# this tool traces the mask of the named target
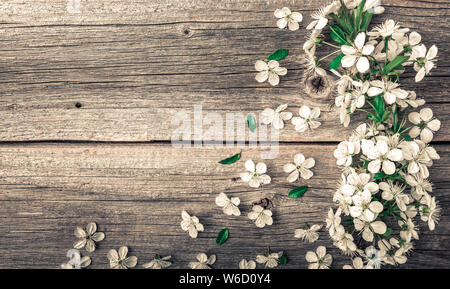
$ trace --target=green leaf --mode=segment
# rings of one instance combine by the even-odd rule
[[[344,57],[344,54],[342,53],[336,57],[330,62],[329,67],[330,71],[332,69],[336,69],[340,67],[342,58]]]
[[[379,172],[378,174],[377,172],[374,176],[374,179],[377,180],[379,180],[387,177],[389,175],[387,175],[383,172]]]
[[[293,189],[289,192],[288,196],[292,198],[298,198],[304,195],[308,188],[308,186],[304,185]]]
[[[345,22],[345,20],[341,18],[337,15],[333,13],[330,14],[330,15],[340,27],[347,31],[349,34],[352,33],[352,29],[350,25],[349,27],[349,24]]]
[[[385,67],[383,72],[384,72],[385,76],[386,75],[394,69],[399,66],[405,62],[409,60],[409,56],[400,56],[402,55],[398,56]]]
[[[330,25],[330,30],[331,38],[336,42],[343,45],[348,45],[348,42],[346,41],[345,34],[340,27],[336,25],[332,25],[331,27]]]
[[[267,59],[268,61],[273,60],[279,61],[283,59],[288,55],[289,51],[288,49],[279,49],[277,50],[271,54],[269,56]]]
[[[360,30],[364,32],[367,31],[369,25],[370,25],[373,14],[373,9],[370,9],[365,12],[361,23]]]
[[[219,246],[220,245],[224,243],[225,243],[228,238],[229,234],[229,232],[228,228],[224,228],[219,232],[217,238],[216,237],[216,242]]]
[[[338,11],[339,16],[338,18],[343,22],[344,26],[341,25],[344,29],[348,31],[349,34],[355,34],[352,32],[356,31],[353,29],[354,17],[355,16],[351,14],[349,10],[346,6],[344,2],[341,0],[340,0],[341,4],[341,8]]]
[[[288,260],[287,261],[287,256],[283,255],[280,257],[280,262],[282,265],[286,265]]]
[[[359,31],[361,25],[361,21],[363,12],[364,5],[365,7],[366,0],[362,0],[357,9],[356,14],[354,20],[354,25],[355,31]]]
[[[253,115],[252,114],[248,114],[247,117],[247,123],[249,128],[251,132],[254,132],[256,128],[256,121]]]
[[[237,153],[239,154],[236,154],[228,158],[224,159],[218,162],[221,164],[232,164],[239,160],[241,156],[241,153]]]
[[[384,98],[380,95],[379,95],[374,98],[373,105],[375,109],[375,111],[380,119],[384,116],[385,112],[385,105]]]

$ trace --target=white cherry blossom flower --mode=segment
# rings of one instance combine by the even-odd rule
[[[304,56],[305,68],[306,73],[310,74],[311,75],[318,75],[324,77],[327,75],[326,71],[322,68],[318,65],[320,65],[318,61],[317,62],[317,57],[316,57],[311,53],[306,53],[305,58]]]
[[[269,253],[266,255],[257,255],[256,260],[256,262],[260,264],[264,264],[265,268],[273,268],[278,266],[280,257],[283,255],[283,252],[278,252],[280,253]]]
[[[384,13],[385,10],[383,6],[381,6],[381,0],[367,0],[364,6],[363,11],[367,11],[368,10],[373,9],[373,14],[380,14]]]
[[[272,181],[271,180],[270,176],[266,175],[267,170],[267,166],[263,163],[261,162],[255,165],[255,163],[251,160],[247,160],[245,163],[245,168],[246,168],[248,172],[242,173],[240,175],[242,181],[247,182],[249,183],[250,187],[257,188],[262,184],[268,184]]]
[[[373,246],[368,246],[365,250],[365,252],[364,257],[367,263],[365,268],[372,269],[380,269],[383,264],[384,264],[383,260],[383,256],[381,255],[379,250],[378,250]]]
[[[417,46],[419,45],[422,39],[421,35],[418,33],[414,31],[409,34],[410,35],[406,35],[396,41],[395,41],[398,45],[398,46],[402,48],[407,47],[411,49],[411,51]],[[404,64],[411,64],[411,62],[408,62]],[[412,55],[412,51],[411,53],[410,51],[409,55]],[[405,53],[405,55],[408,55],[408,53]]]
[[[377,130],[372,127],[368,128],[367,125],[368,124],[363,123],[356,128],[350,138],[349,137],[350,141],[354,141],[359,142],[364,139],[367,139],[374,136],[378,135],[379,132]]]
[[[311,16],[314,20],[308,25],[306,29],[309,30],[313,29],[317,30],[321,30],[327,25],[328,21],[327,15],[336,11],[337,7],[338,8],[336,3],[334,2],[329,5],[325,7],[320,9],[312,14]]]
[[[125,269],[132,268],[136,266],[138,260],[137,257],[133,256],[127,257],[128,253],[128,248],[125,246],[121,246],[117,252],[114,248],[109,251],[107,256],[109,260],[110,266],[113,269]]]
[[[248,218],[253,221],[254,221],[256,225],[258,228],[262,228],[267,225],[271,225],[273,224],[272,213],[269,209],[265,209],[261,206],[257,205],[254,205],[251,212],[248,214]]]
[[[411,112],[408,116],[409,121],[415,125],[409,132],[409,134],[413,139],[420,135],[421,140],[426,143],[432,142],[433,136],[433,132],[437,132],[440,129],[441,123],[438,119],[433,118],[433,111],[429,108],[424,108],[417,112]]]
[[[366,192],[371,195],[379,191],[379,186],[375,182],[371,181],[371,177],[370,174],[363,173],[359,174],[355,173],[350,174],[346,177],[346,181],[342,183],[341,189],[342,193],[348,196],[353,196],[358,193],[362,192]]]
[[[277,26],[281,29],[283,29],[287,27],[286,26],[290,29],[288,30],[294,31],[299,29],[299,24],[303,19],[303,17],[301,13],[297,12],[291,12],[291,11],[288,7],[284,7],[281,9],[276,9],[274,13],[275,17],[280,19],[277,22]]]
[[[76,241],[73,245],[75,249],[81,249],[85,247],[85,248],[87,252],[91,252],[95,251],[96,243],[101,241],[105,238],[105,234],[102,232],[97,232],[97,227],[96,223],[92,222],[86,225],[86,231],[79,227],[76,228],[74,233],[75,235],[79,240]]]
[[[212,265],[215,263],[216,259],[216,255],[211,255],[208,259],[208,256],[204,253],[199,253],[196,257],[196,259],[199,261],[189,263],[189,268],[194,269],[211,269],[210,265]]]
[[[372,140],[362,140],[362,149],[363,153],[367,156],[370,161],[368,165],[368,170],[374,174],[379,172],[381,167],[385,174],[390,175],[394,174],[396,170],[395,162],[401,161],[403,158],[402,150],[398,149],[389,149],[386,139],[387,138],[377,137],[377,141],[376,145]]]
[[[330,236],[336,235],[335,234],[336,230],[341,224],[341,209],[339,208],[337,209],[335,213],[334,213],[332,208],[330,208],[326,219],[326,229],[330,230],[329,231]]]
[[[395,238],[391,238],[390,241],[393,247],[397,248],[396,254],[399,255],[404,255],[410,253],[414,246],[413,247],[413,243],[403,240],[399,240]]]
[[[347,141],[340,142],[337,148],[334,152],[334,157],[337,159],[336,164],[340,166],[350,166],[353,162],[353,156],[359,154],[360,150],[360,142],[358,141],[351,142]]]
[[[426,48],[424,44],[413,47],[410,59],[415,61],[414,64],[414,69],[417,73],[415,80],[417,82],[421,81],[424,77],[424,76],[429,74],[431,70],[435,67],[435,63],[438,49],[434,44],[427,52]]]
[[[417,226],[416,226],[411,218],[409,218],[405,221],[407,222],[400,220],[397,222],[401,229],[400,232],[400,237],[407,242],[410,242],[412,238],[416,239],[417,240],[419,239],[418,230]]]
[[[287,108],[287,104],[284,104],[279,106],[275,109],[266,108],[261,114],[261,122],[264,124],[272,124],[272,126],[276,129],[280,130],[280,129],[284,128],[284,121],[290,120],[292,118],[293,114],[290,112],[285,112],[283,111]]]
[[[354,254],[357,249],[353,236],[345,231],[345,228],[341,225],[339,225],[336,229],[336,231],[332,238],[334,240],[333,244],[338,248],[341,250],[344,255],[353,256]]]
[[[256,267],[256,262],[252,260],[247,261],[246,259],[242,259],[239,263],[239,268],[242,269],[255,269]]]
[[[345,74],[341,75],[337,70],[332,69],[331,72],[336,75],[339,79],[336,83],[338,92],[339,94],[344,95],[348,90],[352,90],[357,87],[361,87],[362,83],[359,81],[355,80],[351,77],[350,76]]]
[[[225,193],[221,193],[216,197],[215,201],[218,206],[223,208],[223,212],[227,215],[231,215],[240,216],[241,213],[238,207],[240,203],[240,199],[237,197],[228,198],[226,194]]]
[[[61,269],[79,269],[87,267],[91,264],[91,260],[89,256],[81,257],[80,251],[76,249],[71,249],[67,251],[67,256],[70,260],[66,263],[61,265]]]
[[[408,91],[408,97],[404,99],[396,98],[396,103],[402,108],[400,109],[404,109],[408,107],[408,105],[412,107],[412,108],[416,108],[425,104],[425,100],[423,99],[417,99],[417,96],[415,92],[413,91]]]
[[[404,52],[404,47],[402,45],[398,40],[390,39],[388,42],[387,60],[390,62],[392,61],[399,55]],[[386,52],[385,50],[386,46],[385,41],[380,41],[377,45],[377,40],[372,40],[367,43],[370,44],[374,45],[376,44],[373,56],[376,60],[384,62],[386,57]],[[402,37],[402,41],[404,41],[403,39]]]
[[[323,37],[321,34],[321,30],[314,30],[309,33],[303,46],[303,50],[304,50],[306,55],[309,56],[310,56],[315,60],[314,56],[317,44],[322,38]]]
[[[287,74],[287,69],[280,66],[278,61],[274,60],[270,60],[268,63],[264,61],[258,60],[255,64],[255,69],[260,72],[256,75],[255,79],[259,82],[261,83],[267,80],[268,80],[271,85],[275,86],[279,84],[279,76],[283,76]]]
[[[299,177],[299,176],[304,179],[309,179],[313,176],[313,172],[310,169],[315,166],[315,160],[312,158],[305,159],[304,155],[300,153],[294,156],[294,163],[291,163],[284,165],[283,169],[285,173],[290,173],[290,174],[287,178],[288,182],[295,182]]]
[[[354,205],[350,207],[350,212],[351,216],[355,218],[363,216],[365,220],[370,221],[368,222],[375,220],[379,213],[383,212],[383,205],[378,201],[372,201],[372,194],[368,190],[364,190],[359,192],[352,196],[352,200]]]
[[[412,188],[411,194],[416,198],[416,199],[428,192],[432,192],[432,184],[426,179],[421,177],[420,174],[408,174],[405,176],[405,180]]]
[[[155,255],[154,259],[148,263],[143,264],[144,269],[145,268],[154,269],[162,269],[167,268],[173,264],[169,261],[171,258],[171,256],[168,256],[162,257],[159,255]]]
[[[313,129],[317,128],[322,124],[318,121],[314,119],[319,119],[320,115],[320,108],[313,108],[312,110],[307,106],[302,106],[299,110],[299,117],[294,117],[292,118],[292,122],[295,126],[295,130],[299,132],[304,132],[308,130],[309,129]]]
[[[352,265],[345,265],[344,264],[343,269],[365,269],[364,263],[362,259],[363,258],[357,257],[352,260]]]
[[[382,198],[385,200],[389,201],[394,200],[401,211],[406,211],[407,206],[410,202],[408,195],[404,193],[405,187],[393,183],[391,180],[387,180],[387,182],[383,182],[379,183],[379,187],[382,192]]]
[[[372,242],[374,238],[373,232],[374,233],[379,234],[381,235],[385,233],[387,229],[386,225],[384,222],[380,221],[368,221],[362,220],[358,218],[355,218],[354,221],[355,230],[362,231],[362,238],[368,242]]]
[[[393,244],[396,240],[392,237],[389,242],[385,239],[379,240],[378,242],[378,246],[380,250],[380,254],[385,257],[383,257],[383,261],[388,264],[393,265],[402,264],[406,263],[407,259],[407,257],[403,255],[404,251],[402,250],[396,250]]]
[[[395,23],[395,21],[391,19],[384,21],[381,25],[376,26],[373,30],[367,33],[369,36],[374,37],[381,37],[384,39],[390,36],[394,39],[399,39],[403,37],[405,33],[406,33],[410,30],[407,28],[400,28],[400,25]]]
[[[370,82],[371,86],[368,91],[367,94],[372,97],[382,94],[387,104],[391,104],[395,103],[397,99],[405,100],[408,96],[408,92],[400,88],[398,88],[399,84],[384,80],[375,80]]]
[[[431,197],[428,195],[428,196],[423,198],[421,202],[423,204],[419,207],[420,217],[421,215],[421,220],[428,223],[428,227],[432,232],[435,228],[435,224],[439,222],[440,218],[441,209],[436,200],[435,197]]]
[[[344,45],[340,47],[342,51],[345,55],[342,59],[342,67],[349,68],[356,64],[356,66],[359,72],[364,73],[368,71],[370,67],[369,61],[366,56],[371,55],[375,48],[373,45],[365,44],[366,35],[363,31],[356,36],[353,46]]]
[[[316,252],[310,251],[307,252],[306,256],[306,260],[310,263],[308,267],[308,269],[329,269],[332,263],[332,257],[330,254],[326,254],[326,249],[324,246],[321,246],[317,247]]]
[[[309,227],[307,224],[304,229],[299,229],[295,230],[295,234],[294,237],[297,238],[301,239],[306,242],[311,243],[315,242],[319,237],[319,233],[316,231],[319,231],[322,227],[322,225],[318,225],[316,224]]]
[[[416,141],[407,142],[400,147],[402,147],[403,155],[405,160],[409,161],[407,169],[409,174],[414,174],[419,173],[420,177],[424,178],[428,178],[429,174],[428,167],[433,163],[424,149],[425,145],[422,141],[414,140]]]
[[[204,231],[204,227],[203,226],[199,221],[199,219],[195,216],[190,216],[187,212],[183,210],[181,214],[182,218],[181,224],[181,228],[185,231],[188,231],[191,238],[197,238],[198,233],[200,230],[200,232]]]

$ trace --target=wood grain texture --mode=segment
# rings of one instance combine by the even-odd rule
[[[192,116],[193,105],[202,105],[204,113],[219,113],[224,119],[226,113],[259,113],[265,108],[287,103],[296,115],[301,105],[319,106],[322,110],[323,128],[313,134],[298,134],[290,124],[280,137],[284,141],[342,141],[350,130],[336,124],[337,112],[328,107],[331,99],[312,99],[304,93],[301,81],[303,70],[300,59],[310,11],[330,1],[214,1],[83,1],[79,15],[66,12],[67,1],[6,1],[2,10],[2,40],[0,44],[0,87],[2,115],[0,122],[0,141],[48,140],[141,141],[169,140],[174,128],[170,120],[177,112],[184,111]],[[449,84],[449,34],[445,33],[450,7],[448,1],[386,1],[386,15],[374,17],[375,25],[389,17],[422,34],[424,44],[438,44],[440,59],[432,74],[419,84],[413,83],[412,72],[405,73],[402,85],[417,92],[418,96],[424,98],[444,124],[436,141],[450,141],[448,94]],[[290,71],[278,87],[256,83],[255,78],[254,63],[279,48],[288,48],[291,54],[281,63]],[[301,29],[295,32],[279,30],[272,12],[281,6],[287,6],[306,15]],[[74,106],[78,102],[82,104],[81,109]],[[360,114],[354,120],[363,120]]]
[[[186,268],[199,252],[218,255],[216,268],[235,268],[242,258],[253,258],[268,246],[274,251],[284,250],[290,259],[287,268],[306,268],[305,252],[325,244],[335,259],[334,269],[350,262],[348,257],[341,256],[322,228],[319,241],[310,246],[292,237],[305,222],[322,223],[330,206],[339,173],[332,154],[337,142],[346,138],[362,118],[356,115],[352,127],[344,128],[339,124],[336,109],[328,107],[332,99],[313,99],[305,94],[301,80],[303,69],[300,58],[310,12],[330,1],[272,0],[171,0],[131,1],[113,0],[82,0],[80,13],[67,13],[67,0],[10,0],[0,2],[0,225],[0,268],[55,268],[67,260],[65,254],[75,240],[73,229],[94,220],[107,237],[92,256],[92,268],[107,268],[107,250],[127,244],[142,266],[156,253],[173,256],[174,268]],[[423,97],[443,124],[434,141],[441,158],[431,169],[434,192],[443,208],[442,220],[435,231],[423,230],[414,252],[402,268],[450,268],[450,221],[448,211],[450,204],[449,162],[450,140],[448,90],[450,86],[450,39],[447,30],[450,8],[448,0],[416,1],[384,0],[386,15],[373,17],[376,25],[389,17],[420,33],[428,47],[436,42],[439,48],[439,64],[421,84],[412,83],[413,72],[406,72],[401,84]],[[192,119],[193,105],[201,105],[204,113],[217,113],[225,119],[227,113],[255,113],[283,103],[289,104],[289,110],[297,114],[300,105],[320,106],[322,126],[312,133],[298,134],[289,123],[280,135],[281,144],[278,158],[266,161],[273,182],[257,191],[239,181],[245,159],[260,160],[260,149],[243,147],[243,160],[231,166],[221,166],[216,162],[237,152],[242,148],[173,148],[169,142],[174,128],[170,118],[182,110]],[[311,188],[302,199],[294,200],[286,196],[291,187],[281,169],[298,151],[316,159],[315,176],[306,182]],[[277,88],[254,81],[254,62],[279,48],[288,48],[291,54],[282,63],[289,71]],[[246,217],[251,204],[265,196],[275,202],[273,226],[258,230]],[[303,13],[304,21],[299,31],[291,32],[276,28],[273,10],[285,6]],[[243,217],[227,217],[213,202],[220,191],[241,198]],[[193,241],[179,226],[183,208],[199,217],[207,230]],[[215,244],[216,233],[224,227],[230,228],[230,238],[222,247]],[[239,141],[250,139],[247,134]],[[225,135],[219,142],[229,140]]]
[[[32,144],[19,147],[15,145],[1,145],[0,150],[2,172],[0,202],[0,254],[3,260],[0,267],[54,267],[65,261],[64,255],[74,242],[73,229],[90,221],[97,222],[100,230],[105,232],[106,238],[92,255],[94,269],[107,267],[106,253],[109,249],[127,245],[142,262],[150,260],[153,253],[173,255],[175,268],[185,268],[198,252],[214,253],[218,256],[217,268],[235,268],[241,258],[253,258],[268,246],[276,250],[284,250],[290,259],[287,268],[306,268],[305,252],[321,244],[326,245],[335,259],[333,268],[339,268],[349,261],[332,246],[325,230],[321,229],[319,241],[309,246],[294,238],[294,230],[303,226],[306,222],[323,224],[340,174],[332,159],[333,145],[281,145],[278,158],[266,162],[273,183],[259,189],[253,189],[239,179],[239,173],[244,171],[244,161],[250,159],[259,160],[260,150],[244,148],[242,159],[233,165],[219,165],[217,161],[236,152],[238,148],[186,148],[181,150],[163,145],[88,145]],[[431,232],[424,228],[419,241],[415,242],[416,249],[405,267],[448,268],[450,264],[449,245],[450,221],[448,213],[444,210],[439,227]],[[315,176],[310,180],[289,184],[285,179],[288,175],[282,171],[282,166],[291,161],[298,151],[316,159]],[[252,203],[264,197],[271,198],[274,204],[274,225],[259,230],[246,216]],[[437,161],[430,172],[436,188],[433,192],[445,209],[450,201],[450,183],[446,177],[450,172],[450,163]],[[242,215],[238,217],[226,216],[213,201],[220,191],[240,198]],[[197,239],[192,239],[180,227],[182,209],[199,217],[206,229]],[[306,184],[311,187],[301,199],[287,198],[289,190],[299,184]],[[222,247],[215,244],[217,233],[224,227],[230,228],[230,238]],[[449,146],[437,145],[437,152],[448,156]]]

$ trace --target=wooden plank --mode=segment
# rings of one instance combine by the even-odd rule
[[[91,256],[93,260],[92,268],[105,268],[107,264],[106,254],[109,249],[127,245],[142,263],[150,260],[153,254],[172,254],[175,268],[185,268],[199,251],[218,255],[217,268],[236,268],[240,258],[253,258],[268,246],[275,250],[285,250],[290,260],[286,268],[306,268],[305,253],[319,245],[326,245],[335,259],[333,268],[339,268],[348,261],[348,257],[342,256],[332,245],[325,231],[321,231],[319,241],[309,246],[293,238],[294,230],[306,223],[322,223],[332,202],[332,195],[339,177],[339,171],[331,156],[336,145],[318,144],[282,144],[276,159],[266,161],[272,183],[260,189],[252,189],[238,179],[246,159],[260,160],[260,150],[243,147],[243,157],[239,162],[229,166],[219,165],[217,161],[238,152],[240,148],[175,148],[166,145],[150,144],[33,144],[2,144],[0,148],[1,173],[0,184],[0,251],[2,268],[53,268],[65,261],[65,253],[74,242],[73,228],[96,220],[100,230],[106,233],[106,238]],[[443,208],[442,220],[434,232],[423,230],[408,263],[401,268],[448,268],[450,264],[450,221],[447,209],[450,203],[449,163],[443,158],[432,167],[431,174],[435,187],[434,192]],[[282,166],[291,160],[298,151],[315,158],[314,178],[300,183],[307,184],[312,188],[300,199],[289,199],[286,194],[294,185],[288,184]],[[272,198],[274,205],[274,226],[257,229],[246,217],[252,203],[264,197]],[[243,217],[226,217],[214,203],[214,199],[220,191],[241,198]],[[197,239],[191,239],[180,228],[180,212],[184,209],[199,217],[206,229]],[[230,238],[222,247],[215,244],[216,233],[224,227],[230,228]],[[437,150],[444,158],[450,150],[448,145],[436,145]]]
[[[15,0],[2,4],[2,17],[0,51],[0,106],[3,116],[0,122],[0,141],[56,140],[107,141],[140,141],[170,140],[174,128],[170,120],[177,112],[184,111],[191,117],[194,105],[202,105],[204,113],[218,113],[225,118],[225,113],[258,113],[265,108],[288,103],[295,114],[301,105],[319,106],[323,111],[321,129],[309,134],[297,134],[289,124],[281,136],[282,141],[340,141],[351,131],[336,124],[337,112],[328,108],[331,99],[314,99],[304,94],[301,80],[303,69],[299,61],[306,32],[305,27],[311,11],[330,1],[248,1],[244,3],[235,0],[217,1],[82,1],[81,13],[67,13],[67,0],[46,0],[26,2]],[[445,31],[450,6],[448,1],[385,1],[386,15],[375,17],[375,24],[389,17],[422,34],[424,43],[438,45],[440,55],[449,55],[449,36]],[[449,58],[441,57],[431,76],[421,83],[413,83],[411,71],[405,74],[409,79],[401,84],[425,98],[443,124],[441,131],[436,137],[435,141],[450,141],[448,118]],[[254,62],[281,47],[288,48],[291,54],[283,63],[290,71],[277,88],[255,82]],[[285,5],[304,14],[303,28],[296,32],[282,31],[276,27],[272,11]]]

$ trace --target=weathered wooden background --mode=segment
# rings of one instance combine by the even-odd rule
[[[322,223],[326,215],[339,175],[332,153],[337,143],[350,135],[351,128],[345,129],[339,124],[337,112],[328,106],[330,99],[311,99],[303,92],[300,80],[303,71],[299,59],[311,11],[330,1],[188,0],[110,1],[82,0],[79,12],[67,9],[68,0],[10,1],[0,2],[0,268],[55,268],[67,260],[65,254],[74,241],[73,228],[95,221],[107,237],[91,255],[93,268],[107,268],[107,251],[126,244],[143,265],[156,253],[173,256],[173,268],[185,268],[199,251],[217,255],[216,268],[236,268],[240,258],[254,258],[269,246],[275,251],[284,250],[290,259],[287,268],[306,268],[305,252],[325,244],[335,259],[332,267],[339,268],[348,261],[331,244],[324,229],[316,243],[308,245],[294,238],[294,230],[306,223]],[[437,69],[421,83],[415,84],[412,79],[401,82],[425,99],[443,125],[433,142],[441,158],[431,169],[434,192],[443,208],[441,222],[435,231],[423,230],[415,250],[403,268],[450,268],[450,188],[449,103],[448,99],[450,56],[448,28],[450,5],[447,0],[385,1],[386,14],[374,17],[376,24],[389,17],[421,33],[427,46],[438,44],[440,57]],[[243,160],[230,166],[221,166],[216,162],[237,152],[242,148],[173,148],[170,141],[174,127],[171,123],[172,116],[181,110],[192,116],[193,105],[202,105],[204,114],[215,111],[223,116],[229,112],[255,113],[286,102],[294,114],[302,104],[321,107],[323,125],[313,133],[299,134],[289,124],[282,132],[278,158],[266,161],[273,182],[261,189],[252,189],[238,179],[246,159],[261,160],[258,148],[243,148]],[[287,183],[282,168],[298,151],[316,159],[315,176],[305,183],[312,187],[302,199],[294,200],[286,196],[292,185]],[[289,48],[290,54],[282,64],[290,71],[276,88],[254,81],[254,62],[279,48]],[[245,217],[252,203],[263,197],[273,198],[274,226],[258,229]],[[273,11],[284,6],[303,13],[304,22],[299,32],[283,31],[276,27]],[[220,191],[241,198],[243,217],[227,217],[213,202]],[[197,239],[191,239],[179,226],[183,209],[199,217],[206,229]],[[224,227],[230,228],[230,238],[222,247],[215,244],[216,233]]]

